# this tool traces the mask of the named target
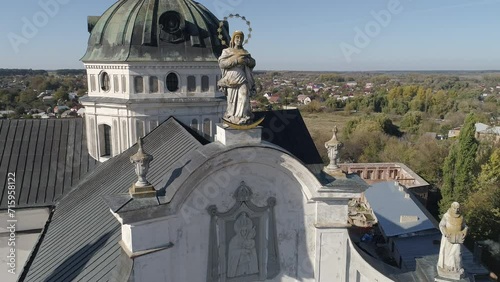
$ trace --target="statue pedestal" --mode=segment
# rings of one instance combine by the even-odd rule
[[[435,277],[434,281],[439,282],[469,282],[472,281],[468,278],[462,278],[464,277],[457,279],[444,278],[442,277],[439,276]]]
[[[130,189],[129,187],[129,192],[132,197],[137,198],[142,198],[155,197],[156,195],[156,191],[152,185],[150,185],[142,187],[137,187],[134,183]]]
[[[448,272],[438,268],[437,271],[437,276],[435,277],[435,281],[440,282],[463,281],[471,281],[466,277],[465,273],[457,272]]]
[[[336,179],[345,179],[347,178],[345,173],[339,168],[333,168],[325,167],[323,171],[329,175],[335,178]]]
[[[221,143],[226,146],[236,145],[241,144],[257,144],[261,143],[262,129],[261,125],[252,129],[242,130],[234,129],[227,127],[226,129],[223,124],[217,124],[217,128],[215,140]]]

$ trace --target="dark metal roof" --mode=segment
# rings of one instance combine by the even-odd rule
[[[299,111],[300,110],[293,110],[268,111],[262,112],[254,112],[255,119],[265,118],[261,125],[264,127],[262,135],[262,140],[275,144],[283,148],[299,159],[305,164],[322,164],[323,162],[317,150],[313,140]]]
[[[67,195],[57,203],[55,212],[37,252],[26,267],[23,274],[26,281],[107,281],[120,260],[121,251],[118,243],[121,238],[121,225],[112,214],[104,201],[102,196],[127,193],[129,188],[137,179],[133,166],[128,159],[137,152],[137,144],[130,149],[102,164],[90,173]],[[181,158],[188,153],[202,146],[182,125],[171,117],[146,136],[143,140],[143,149],[154,157],[148,175],[148,180],[155,186],[159,186],[167,170]]]
[[[23,120],[0,120],[0,209],[7,209],[7,185],[9,173],[15,173],[16,199],[16,208],[20,208],[53,205],[57,199],[69,191],[70,187],[74,185],[89,171],[95,167],[96,161],[88,155],[84,122],[81,118],[69,119]]]
[[[441,234],[439,230],[435,228],[435,232],[430,234],[419,236],[405,237],[395,238],[393,239],[395,247],[400,255],[402,264],[401,267],[403,270],[410,271],[416,271],[416,258],[435,255],[438,255],[439,253],[440,244],[434,244],[435,241],[439,242],[441,239]]]

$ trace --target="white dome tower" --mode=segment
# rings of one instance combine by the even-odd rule
[[[216,86],[221,74],[217,60],[223,48],[218,37],[219,20],[201,4],[190,0],[119,0],[100,17],[89,17],[89,27],[90,37],[87,51],[82,60],[87,70],[88,82],[88,95],[80,99],[86,110],[86,119],[88,147],[90,154],[99,161],[104,161],[124,151],[170,116],[174,117],[209,138],[213,138],[215,125],[219,122],[225,110],[226,104],[224,96]],[[222,32],[223,39],[228,42],[227,24]]]

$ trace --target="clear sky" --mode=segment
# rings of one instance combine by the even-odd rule
[[[372,70],[500,70],[500,0],[294,0],[198,0],[220,18],[232,13],[246,16],[252,23],[253,32],[251,41],[245,46],[257,60],[257,70],[367,71]],[[40,69],[83,68],[79,60],[85,52],[88,38],[87,15],[100,15],[116,0],[17,0],[3,2],[0,14],[0,68],[27,68]],[[231,29],[247,29],[238,20],[230,20]],[[42,3],[57,3],[50,14],[44,11]]]

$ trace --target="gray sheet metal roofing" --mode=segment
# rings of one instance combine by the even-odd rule
[[[366,198],[374,212],[385,235],[389,237],[432,229],[436,228],[427,216],[411,198],[405,198],[405,191],[399,191],[399,186],[395,186],[393,182],[381,182],[372,185],[365,193]],[[400,216],[417,216],[419,220],[412,222],[400,223]]]
[[[120,256],[120,248],[118,243],[121,238],[121,225],[111,213],[102,196],[127,193],[129,188],[137,178],[129,158],[137,152],[137,144],[123,153],[100,165],[90,173],[67,195],[58,202],[54,214],[38,251],[29,265],[24,269],[25,281],[107,281],[111,273],[116,266]],[[147,179],[155,186],[159,184],[163,177],[166,170],[186,154],[202,146],[193,135],[174,119],[170,118],[146,136],[143,140],[143,149],[154,157]]]
[[[21,208],[53,205],[57,199],[69,191],[70,187],[77,184],[82,177],[96,165],[96,161],[88,155],[84,122],[80,117],[73,119],[20,120],[0,120],[0,183],[2,184],[0,192],[0,209],[7,209],[7,189],[8,173],[15,173],[16,199],[16,208]]]

